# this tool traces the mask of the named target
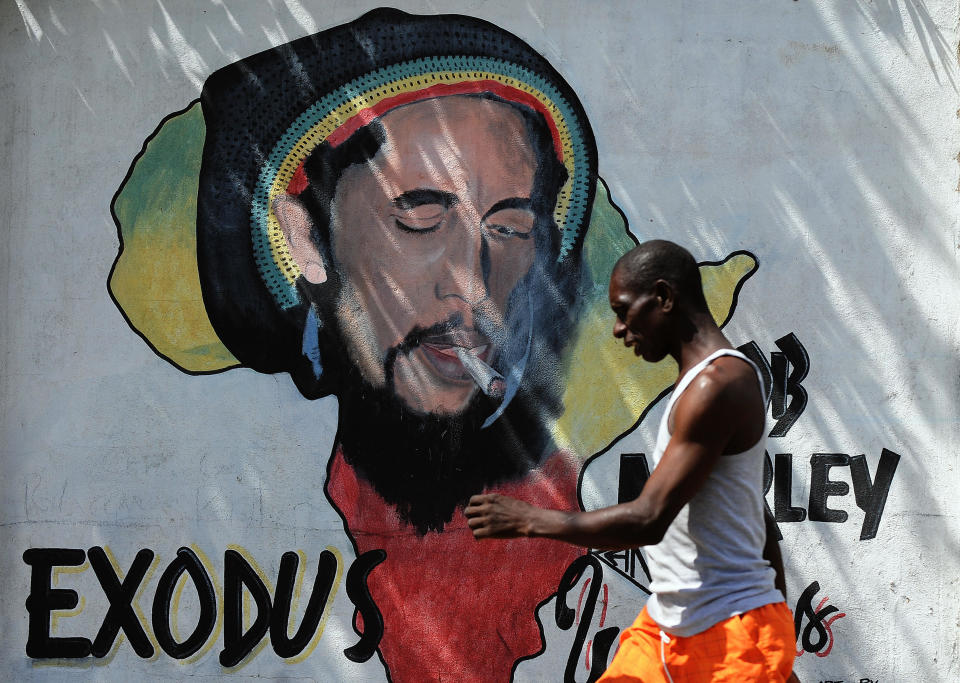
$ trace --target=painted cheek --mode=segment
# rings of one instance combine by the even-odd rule
[[[505,306],[510,294],[519,281],[528,273],[534,261],[535,247],[531,240],[521,240],[514,237],[511,241],[497,244],[490,247],[491,270],[489,280],[490,296],[500,308]]]
[[[331,229],[331,245],[336,267],[342,277],[349,277],[358,284],[376,274],[379,268],[384,266],[389,267],[389,263],[381,263],[390,260],[390,255],[396,251],[392,248],[384,218],[368,204],[360,202],[356,193],[351,193],[343,198],[334,208]]]
[[[429,305],[433,289],[429,276],[429,267],[411,268],[412,263],[424,263],[423,247],[410,241],[397,238],[385,219],[369,209],[353,212],[361,219],[352,225],[340,224],[338,238],[334,242],[337,265],[341,275],[351,281],[358,295],[359,302],[371,322],[376,339],[372,340],[381,356],[390,348],[399,343],[421,318],[428,319],[432,312]]]
[[[359,309],[358,313],[370,322],[365,338],[357,342],[374,348],[378,358],[383,359],[387,351],[401,342],[403,338],[415,325],[417,318],[417,306],[420,293],[416,290],[422,283],[398,281],[397,277],[408,277],[403,262],[387,252],[377,253],[369,249],[348,263],[337,262],[341,277],[348,279],[354,292],[353,306]]]

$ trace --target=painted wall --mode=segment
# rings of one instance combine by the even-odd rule
[[[473,543],[458,507],[471,492],[496,489],[557,506],[594,508],[633,496],[643,483],[674,365],[637,362],[610,337],[604,280],[614,260],[636,241],[661,236],[685,244],[699,261],[710,308],[732,342],[758,361],[772,391],[765,487],[781,532],[801,680],[951,680],[957,677],[960,607],[957,503],[958,394],[957,213],[957,7],[949,2],[856,2],[825,9],[806,2],[730,3],[401,3],[404,11],[464,13],[472,19],[414,21],[386,11],[358,19],[375,6],[281,0],[241,6],[222,2],[63,3],[17,0],[2,8],[4,170],[2,452],[0,669],[6,678],[311,677],[317,680],[595,680],[647,596],[644,553],[590,553],[545,542]],[[325,228],[324,182],[342,172]],[[413,192],[424,177],[443,185],[441,196]],[[453,345],[473,348],[473,359],[451,358]]]

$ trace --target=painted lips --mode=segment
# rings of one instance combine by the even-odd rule
[[[476,358],[486,363],[491,355],[491,344],[487,343],[474,345],[468,342],[454,343],[447,341],[435,341],[425,340],[420,343],[420,348],[429,362],[440,375],[451,380],[466,381],[470,380],[471,376],[458,356],[458,350],[465,350]]]

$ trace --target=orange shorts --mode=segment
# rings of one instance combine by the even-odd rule
[[[686,683],[726,681],[734,682],[755,681],[784,682],[790,675],[795,655],[795,638],[793,616],[784,602],[760,607],[718,623],[703,632],[687,637],[669,636],[670,643],[662,641],[660,628],[644,608],[632,626],[621,634],[619,648],[612,662],[598,683],[634,682],[655,683]]]

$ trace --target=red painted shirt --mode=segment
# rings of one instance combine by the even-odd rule
[[[385,502],[344,460],[341,447],[336,449],[326,490],[345,519],[359,554],[376,549],[386,550],[386,560],[371,571],[367,582],[370,593],[384,617],[384,633],[379,647],[393,681],[508,681],[515,661],[543,650],[542,636],[534,615],[538,605],[554,594],[565,569],[584,551],[570,545],[545,539],[475,540],[460,509],[442,531],[421,535],[399,519],[393,506]],[[576,465],[568,453],[560,451],[523,479],[487,489],[546,507],[578,511]]]

